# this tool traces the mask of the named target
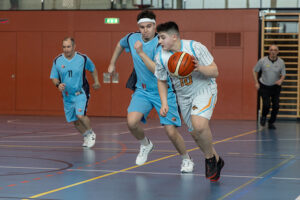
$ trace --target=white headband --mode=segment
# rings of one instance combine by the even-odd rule
[[[139,24],[144,22],[148,22],[155,23],[157,22],[153,19],[147,18],[142,18],[136,23]]]

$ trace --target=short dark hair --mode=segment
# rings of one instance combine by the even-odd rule
[[[63,41],[63,42],[69,40],[70,40],[72,44],[73,47],[75,43],[75,39],[72,37],[68,36],[64,38]]]
[[[156,16],[152,11],[148,10],[144,10],[138,14],[137,17],[137,21],[138,21],[143,18],[148,18],[156,20]]]
[[[168,21],[170,22],[163,23],[158,25],[157,28],[157,32],[173,32],[179,35],[179,29],[178,25],[174,22],[172,21]]]

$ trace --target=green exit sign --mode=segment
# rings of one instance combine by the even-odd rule
[[[105,18],[105,19],[104,23],[107,24],[119,24],[119,20],[120,22],[119,18]]]

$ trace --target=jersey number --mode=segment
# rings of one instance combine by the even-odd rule
[[[72,77],[72,70],[68,70],[68,76],[71,77]]]
[[[188,86],[192,84],[193,83],[191,74],[190,76],[184,78],[180,78],[181,87],[185,86],[184,85]]]

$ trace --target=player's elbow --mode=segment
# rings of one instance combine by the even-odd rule
[[[217,78],[219,74],[218,69],[216,69],[214,73],[214,78]]]
[[[214,62],[210,65],[212,66],[211,71],[210,77],[213,78],[217,78],[219,74],[218,68],[216,64]]]
[[[215,65],[211,72],[210,77],[211,78],[217,78],[219,74],[218,69]]]

